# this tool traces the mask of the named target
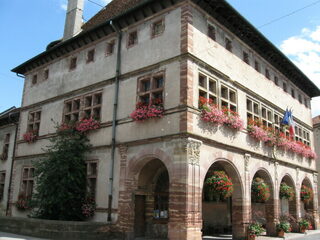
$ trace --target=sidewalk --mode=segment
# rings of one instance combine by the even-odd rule
[[[46,239],[32,237],[28,236],[18,235],[10,233],[2,232],[0,232],[0,240],[44,240]]]
[[[300,233],[286,233],[284,238],[277,237],[261,236],[260,236],[255,239],[260,240],[281,240],[285,239],[286,240],[297,239],[301,239],[306,236],[310,236],[314,234],[320,234],[320,230],[308,230],[306,234]]]

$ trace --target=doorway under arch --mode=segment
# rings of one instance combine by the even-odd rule
[[[204,236],[208,236],[218,234],[232,234],[234,239],[242,239],[245,235],[244,219],[243,198],[243,188],[240,176],[235,167],[229,162],[225,160],[219,160],[214,163],[210,167],[206,174],[203,185],[202,198],[202,214],[203,224],[202,231]],[[206,180],[213,175],[215,171],[222,171],[231,179],[233,186],[233,191],[231,196],[225,198],[219,195],[211,196],[210,197],[209,188],[206,184]]]
[[[314,215],[315,210],[314,205],[314,197],[318,197],[313,195],[315,194],[314,193],[312,185],[310,180],[306,177],[302,182],[300,192],[300,197],[299,195],[300,201],[300,205],[301,217],[305,219],[309,220],[313,227],[315,226]],[[311,191],[311,198],[308,200],[304,200],[302,197],[302,193],[301,193],[304,187],[305,187]]]
[[[151,237],[159,239],[166,239],[168,235],[169,203],[169,175],[166,167],[160,159],[153,159],[147,162],[139,173],[138,182],[138,187],[135,193],[135,212],[134,225],[135,237]]]

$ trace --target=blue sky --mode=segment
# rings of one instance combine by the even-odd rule
[[[20,64],[45,50],[47,44],[54,40],[60,39],[63,33],[65,17],[66,0],[34,0],[30,1],[22,0],[11,0],[9,1],[0,1],[0,28],[2,32],[1,36],[0,53],[0,112],[1,112],[12,106],[20,106],[23,87],[23,79],[15,75],[10,70]],[[272,42],[279,48],[296,64],[320,87],[320,1],[312,0],[267,0],[226,0],[245,17]],[[86,21],[102,8],[86,0],[85,1],[84,18]],[[259,28],[261,25],[311,4],[313,5],[280,20],[266,26]],[[314,116],[320,114],[320,96],[312,101],[313,113]],[[104,5],[109,1],[107,0],[92,0],[99,4]]]

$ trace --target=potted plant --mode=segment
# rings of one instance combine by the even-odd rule
[[[291,231],[291,226],[289,222],[285,221],[279,221],[281,222],[277,224],[276,227],[278,234],[279,237],[284,237],[284,233],[292,232]]]
[[[295,194],[293,189],[290,185],[289,187],[286,183],[281,183],[280,186],[280,198],[287,199],[291,201],[292,200],[293,200]]]
[[[258,177],[253,180],[251,188],[251,197],[254,202],[263,203],[269,200],[270,196],[270,189],[268,185],[269,184],[266,184],[262,178],[261,178]]]
[[[206,179],[205,183],[211,193],[215,195],[220,195],[223,199],[227,198],[231,196],[233,191],[233,184],[231,178],[227,176],[227,174],[223,171],[213,171],[212,175]]]
[[[264,232],[265,230],[262,226],[262,224],[255,222],[256,223],[251,223],[248,227],[248,240],[255,240],[256,236],[257,236]]]
[[[312,198],[313,193],[311,188],[307,187],[306,185],[302,185],[300,193],[301,200],[305,203],[308,203]]]
[[[305,233],[306,230],[309,229],[310,225],[309,221],[305,219],[301,219],[299,222],[300,231],[301,233]]]

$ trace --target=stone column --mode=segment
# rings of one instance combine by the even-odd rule
[[[296,217],[296,218],[298,221],[301,217],[301,206],[300,195],[300,191],[301,185],[299,184],[299,180],[300,168],[296,168],[296,214],[297,212]]]
[[[201,191],[202,187],[200,185],[200,168],[199,164],[200,158],[200,149],[202,142],[191,138],[187,138],[178,144],[175,149],[175,153],[173,159],[173,173],[170,182],[169,216],[168,239],[173,240],[194,240],[201,239],[202,216],[201,215]]]
[[[314,187],[313,198],[313,213],[314,225],[315,229],[319,229],[320,227],[319,217],[318,206],[318,188],[317,190],[318,182],[318,173],[314,173],[313,176]]]

